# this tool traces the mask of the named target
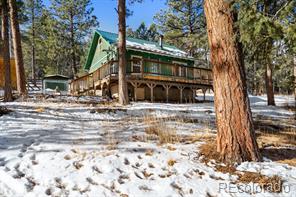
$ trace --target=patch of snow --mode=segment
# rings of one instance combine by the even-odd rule
[[[107,107],[102,105],[94,106],[69,102],[38,102],[34,100],[30,102],[24,102],[0,103],[13,110],[11,114],[0,117],[0,196],[66,196],[118,196],[126,194],[131,197],[146,196],[216,196],[220,197],[241,196],[251,197],[276,196],[290,197],[294,195],[296,190],[296,168],[285,164],[276,163],[266,160],[262,163],[250,162],[243,163],[237,167],[237,170],[259,172],[268,176],[279,175],[291,189],[289,193],[274,194],[270,193],[231,193],[223,187],[231,185],[238,177],[216,171],[213,165],[206,165],[200,162],[198,147],[204,142],[197,142],[190,144],[180,143],[160,145],[155,141],[149,139],[141,141],[133,140],[133,136],[144,136],[147,125],[142,117],[149,116],[169,119],[166,123],[180,135],[194,135],[198,132],[206,131],[209,126],[191,121],[181,123],[174,121],[179,118],[215,122],[214,103],[177,104],[149,103],[145,102],[133,103],[126,107],[108,107],[117,110],[103,111]],[[251,97],[253,115],[262,115],[278,118],[289,118],[293,113],[281,108],[264,106],[265,97]],[[80,100],[101,102],[103,98],[81,97]],[[281,96],[276,98],[276,102],[282,102],[283,106],[288,98]],[[58,97],[56,101],[78,99],[75,97]],[[173,165],[168,164],[169,160],[174,161]],[[90,113],[93,109],[95,113]]]

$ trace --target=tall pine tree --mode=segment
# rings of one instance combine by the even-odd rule
[[[16,64],[16,71],[17,85],[17,89],[20,95],[25,96],[27,92],[26,89],[26,82],[24,66],[23,58],[23,54],[21,40],[21,36],[19,24],[20,17],[19,19],[18,13],[17,4],[15,0],[9,0],[10,15],[11,29],[13,41],[13,45],[15,58]]]
[[[223,0],[206,0],[204,5],[206,15],[208,36],[211,49],[211,63],[213,64],[213,68],[215,99],[215,105],[217,128],[217,150],[220,154],[222,160],[230,163],[248,161],[256,161],[260,160],[260,155],[258,146],[255,137],[251,111],[249,100],[247,92],[244,63],[243,60],[242,47],[237,37],[239,33],[238,29],[235,25],[237,19],[236,14],[231,8],[231,4]]]
[[[204,14],[202,0],[167,0],[167,7],[165,10],[161,10],[155,17],[155,20],[159,28],[164,34],[166,41],[173,44],[178,46],[197,58],[205,60],[207,63],[208,59],[208,47]]]
[[[98,23],[96,17],[92,15],[93,11],[90,0],[52,0],[51,10],[57,20],[57,28],[60,32],[60,37],[65,43],[62,45],[66,47],[67,55],[70,59],[70,67],[72,72],[72,76],[76,77],[81,66],[80,59],[81,61],[81,55],[84,55],[84,45],[86,41],[86,36],[90,35],[94,28],[98,28]]]
[[[238,1],[235,7],[239,8],[239,21],[238,25],[240,26],[241,34],[241,41],[243,42],[245,49],[245,53],[249,66],[254,67],[250,71],[249,76],[259,76],[257,77],[251,77],[251,81],[254,81],[252,90],[257,89],[255,86],[262,80],[262,73],[265,73],[265,84],[268,101],[268,105],[275,105],[274,96],[274,91],[278,86],[278,88],[291,79],[281,82],[278,78],[274,78],[274,75],[287,75],[286,71],[291,72],[293,71],[286,66],[283,70],[283,59],[285,61],[284,65],[288,65],[290,60],[286,57],[281,59],[277,58],[280,52],[282,55],[283,49],[288,47],[283,41],[285,34],[283,26],[291,26],[284,24],[290,23],[294,20],[295,16],[293,16],[293,5],[294,7],[296,2],[284,0],[273,0],[269,1],[265,0],[251,0],[249,1]]]
[[[10,41],[9,34],[9,14],[8,1],[6,0],[1,0],[1,31],[2,49],[1,47],[3,57],[4,67],[5,72],[4,75],[5,80],[4,81],[4,101],[7,102],[12,101],[13,99],[12,93],[11,76],[10,57],[10,52],[9,47],[10,49],[9,39]]]

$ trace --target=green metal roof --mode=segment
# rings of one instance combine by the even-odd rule
[[[111,44],[113,44],[117,42],[118,38],[118,34],[105,31],[100,30],[96,30],[99,34]],[[127,37],[126,40],[128,41],[137,43],[142,44],[151,44],[155,45],[158,49],[161,49],[158,42],[149,41],[141,39],[134,38],[130,37]],[[170,45],[165,43],[164,42],[163,47],[166,47],[174,49],[178,49],[178,48],[172,45]]]
[[[155,53],[166,56],[171,56],[183,59],[188,59],[193,60],[193,57],[188,56],[188,54],[174,46],[164,43],[162,47],[161,46],[160,47],[158,42],[149,41],[135,38],[128,37],[126,38],[127,44],[127,49],[142,50],[147,52],[148,53]],[[100,30],[96,30],[91,45],[88,56],[87,61],[84,67],[87,70],[89,70],[95,53],[98,42],[98,40],[100,36],[107,41],[107,42],[111,44],[109,45],[116,44],[118,40],[118,34]]]

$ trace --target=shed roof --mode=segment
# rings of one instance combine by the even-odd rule
[[[57,75],[59,74],[55,75],[48,75],[44,77],[44,79],[57,80],[69,80],[70,78],[66,76],[62,75]]]

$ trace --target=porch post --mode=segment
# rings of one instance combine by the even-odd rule
[[[87,82],[86,80],[87,86],[87,96],[91,95],[90,94],[89,90],[90,92],[89,80],[89,76],[87,76]]]
[[[168,104],[169,100],[169,90],[171,87],[171,85],[163,85],[164,89],[165,87],[166,93],[166,101]]]
[[[142,83],[134,82],[130,82],[134,88],[134,98],[136,102],[137,100],[137,89],[140,85]]]
[[[203,93],[203,101],[207,100],[206,99],[206,93],[207,89],[202,89]]]
[[[183,101],[183,91],[184,87],[183,86],[179,86],[178,88],[180,91],[180,103],[184,102]]]
[[[195,103],[196,91],[196,89],[194,88],[192,88],[193,96],[193,103]]]
[[[95,83],[93,87],[95,88],[93,88],[94,92],[94,96],[96,96],[96,88]]]
[[[104,93],[104,84],[99,85],[101,86],[101,93],[102,97],[105,96]]]
[[[151,94],[150,92],[151,96],[150,94],[151,98],[151,101],[153,104],[154,100],[154,89],[156,86],[156,84],[147,84],[147,85],[150,89]]]

